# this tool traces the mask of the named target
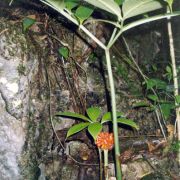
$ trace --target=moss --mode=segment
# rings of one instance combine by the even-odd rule
[[[23,64],[19,64],[18,68],[17,66],[17,70],[19,74],[20,75],[25,75],[26,69],[26,68]]]
[[[28,55],[30,51],[31,52],[34,52],[30,54],[32,55],[30,56],[35,55],[36,57],[37,53],[37,47],[35,47],[31,39],[22,32],[22,23],[20,22],[12,22],[4,18],[1,18],[0,21],[1,25],[0,28],[0,32],[4,30],[6,30],[3,34],[6,38],[5,44],[6,42],[6,44],[4,48],[8,52],[7,55],[19,58],[23,60],[23,55],[24,54]],[[23,52],[23,54],[21,53]]]
[[[46,146],[47,146],[48,142],[48,137],[50,137],[49,133],[51,133],[50,126],[48,126],[46,121],[42,118],[40,122],[36,122],[35,119],[35,117],[31,117],[31,118],[28,122],[27,129],[27,133],[26,142],[24,146],[24,149],[20,164],[21,169],[21,173],[24,179],[33,180],[38,179],[39,175],[40,175],[40,171],[39,167],[38,167],[41,161],[43,155],[43,151]],[[37,135],[37,131],[39,132]]]

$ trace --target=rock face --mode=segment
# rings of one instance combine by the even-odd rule
[[[3,180],[9,180],[13,179],[17,180],[20,179],[19,169],[18,166],[18,162],[22,149],[24,142],[24,132],[20,121],[7,112],[5,107],[6,105],[1,95],[0,98],[0,146],[0,179]]]
[[[21,179],[19,168],[19,162],[25,140],[25,120],[28,114],[28,96],[29,92],[28,87],[28,79],[32,79],[33,72],[37,66],[37,59],[29,57],[27,59],[27,54],[25,54],[27,49],[27,43],[25,37],[21,32],[21,27],[15,26],[8,22],[4,19],[0,19],[1,23],[0,28],[1,35],[0,33],[0,165],[0,180],[9,180],[13,179],[16,180]],[[26,76],[22,73],[28,73],[28,76]]]

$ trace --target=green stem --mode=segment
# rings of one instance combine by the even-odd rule
[[[110,20],[98,19],[94,19],[92,18],[87,20],[82,24],[85,25],[92,22],[104,22],[115,26],[116,27],[120,28],[120,26],[118,22],[108,21]]]
[[[87,29],[82,25],[79,25],[79,28],[87,35],[98,44],[101,48],[105,50],[106,48],[106,46],[97,38]]]
[[[80,29],[87,35],[97,43],[102,49],[106,49],[106,46],[97,38],[87,29],[86,28],[85,26],[79,24],[78,20],[77,22],[77,19],[74,18],[70,15],[72,14],[70,14],[65,11],[64,12],[64,8],[59,8],[52,4],[43,0],[40,0],[40,1],[54,9],[64,16],[69,20],[75,24],[75,25],[79,26],[79,30]]]
[[[104,152],[104,170],[105,180],[108,180],[108,150],[103,150]]]
[[[175,51],[173,35],[171,20],[171,18],[167,18],[168,22],[167,23],[168,33],[169,41],[170,55],[172,66],[173,77],[174,89],[174,95],[175,97],[179,95],[179,91],[178,87],[179,87],[178,81],[178,77],[176,63]],[[176,112],[176,116],[177,132],[177,136],[179,142],[180,140],[180,107],[178,107],[178,104],[175,100]],[[178,163],[180,167],[180,148],[178,151]],[[167,11],[168,12],[169,12],[168,8]]]
[[[113,77],[112,71],[111,62],[109,51],[109,49],[106,49],[105,51],[106,59],[108,74],[109,81],[110,87],[111,101],[112,107],[113,123],[114,143],[115,141],[115,158],[116,166],[117,180],[121,180],[122,178],[121,168],[120,161],[120,150],[119,146],[118,131],[117,115],[116,112],[116,106],[115,89]]]
[[[9,6],[11,6],[13,2],[13,0],[11,0],[9,4]]]
[[[116,36],[114,37],[115,38],[110,41],[109,42],[107,48],[109,48],[109,50],[121,35],[123,33],[123,29],[120,29]]]
[[[110,38],[109,43],[112,42],[115,36],[118,29],[117,28],[116,26],[113,30],[112,34]]]
[[[114,39],[108,44],[108,48],[110,48],[116,41],[122,33],[137,26],[147,23],[158,20],[162,19],[179,15],[180,12],[178,11],[174,13],[168,13],[163,15],[159,15],[143,19],[139,20],[136,21],[128,24],[124,26],[123,25],[123,20],[120,28],[120,30]]]
[[[103,180],[103,176],[101,175],[103,175],[103,171],[102,160],[101,150],[102,149],[98,148],[99,157],[100,169],[100,180]]]

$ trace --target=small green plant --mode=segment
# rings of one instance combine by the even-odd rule
[[[171,144],[170,151],[174,152],[178,152],[180,148],[180,141],[175,141],[175,142]]]
[[[86,110],[87,116],[82,115],[82,114],[71,112],[59,112],[55,115],[59,116],[63,116],[75,119],[77,119],[84,122],[82,122],[77,124],[73,126],[68,130],[67,134],[67,138],[70,136],[75,134],[85,129],[89,132],[98,148],[99,152],[100,163],[101,165],[101,153],[103,150],[104,156],[104,175],[106,180],[108,180],[108,151],[112,149],[114,144],[114,142],[113,133],[103,132],[102,133],[103,125],[106,123],[113,123],[112,117],[112,113],[110,112],[106,112],[102,117],[100,108],[96,107],[91,107]],[[129,126],[138,130],[139,129],[135,122],[131,119],[127,119],[121,112],[117,112],[117,122],[120,124],[124,124]],[[100,172],[102,172],[102,168],[100,165]],[[102,173],[99,174],[101,174],[101,178],[99,179],[102,179]]]
[[[151,106],[152,110],[158,109],[160,107],[162,114],[165,120],[167,120],[169,117],[171,113],[171,111],[174,107],[174,103],[173,101],[174,99],[168,97],[167,94],[168,94],[167,89],[168,86],[166,82],[162,80],[158,79],[149,79],[146,81],[147,89],[147,93],[148,91],[147,98],[152,102],[153,106],[152,107]],[[149,90],[153,89],[151,88],[155,89],[157,94],[155,94],[149,93]]]
[[[101,119],[101,112],[100,108],[96,107],[91,107],[86,110],[87,116],[82,115],[82,114],[71,112],[59,112],[55,115],[59,116],[63,116],[76,119],[84,121],[73,126],[68,130],[67,134],[67,138],[72,135],[81,131],[86,128],[89,133],[93,138],[95,140],[100,132],[102,131],[103,125],[104,124],[108,122],[112,123],[112,113],[110,112],[105,113],[102,117]],[[130,119],[127,119],[121,112],[117,112],[117,121],[118,123],[127,125],[132,127],[138,130],[138,127],[134,121]]]
[[[160,108],[161,111],[164,119],[166,120],[170,117],[172,110],[174,110],[176,108],[175,103],[176,101],[176,104],[180,104],[179,101],[180,101],[180,97],[179,95],[174,97],[172,94],[172,93],[174,91],[167,87],[171,86],[165,81],[164,80],[151,78],[152,79],[148,79],[143,83],[146,87],[146,96],[149,101],[150,99],[150,102],[145,101],[139,102],[135,104],[134,105],[135,108],[140,107],[146,107],[149,109],[147,110],[153,111]],[[169,79],[171,75],[170,72],[172,71],[169,69],[170,67],[168,66],[168,69],[166,66],[166,71],[165,78],[166,76],[168,81],[171,79]],[[155,94],[152,92],[152,88],[156,93]]]

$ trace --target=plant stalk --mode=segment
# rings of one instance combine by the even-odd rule
[[[108,180],[108,150],[103,150],[104,154],[104,170],[105,180]]]
[[[12,0],[9,2],[9,6],[11,6],[14,0]]]
[[[102,152],[100,148],[98,148],[99,158],[100,168],[99,166],[100,170],[99,173],[100,171],[100,180],[103,180],[103,172],[102,159],[102,155],[101,154]]]
[[[179,95],[178,88],[178,79],[177,74],[176,63],[175,54],[174,41],[172,33],[172,27],[171,22],[169,17],[168,20],[167,24],[169,40],[170,55],[172,67],[173,74],[174,90],[174,95],[175,97]],[[175,100],[176,112],[176,119],[177,129],[178,141],[180,141],[180,107],[178,107],[178,105],[176,101]],[[178,151],[178,161],[180,167],[180,148]]]
[[[112,71],[111,62],[110,56],[109,49],[106,49],[105,52],[107,66],[109,82],[110,86],[111,102],[112,109],[113,121],[113,130],[114,136],[115,152],[115,156],[116,170],[117,180],[122,180],[122,176],[120,160],[120,151],[118,135],[118,125],[117,121],[116,106],[116,105],[115,88],[114,83]]]

